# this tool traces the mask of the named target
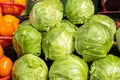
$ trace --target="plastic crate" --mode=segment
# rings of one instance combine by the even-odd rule
[[[13,48],[12,41],[12,37],[6,37],[0,36],[0,41],[3,40],[4,42],[3,46],[2,44],[4,50],[4,54],[10,58],[12,58],[10,59],[14,62],[18,57],[16,53]],[[1,41],[0,43],[1,45]]]
[[[103,11],[120,11],[120,4],[119,6],[120,0],[115,0],[117,1],[113,0],[102,0],[101,5],[102,3]]]
[[[5,55],[11,59],[13,61],[11,62],[15,62],[18,58],[17,55],[12,46],[12,37],[8,37],[0,36],[0,43],[2,46],[4,51],[4,55]],[[0,78],[0,80],[12,80],[11,77],[11,75],[10,75]]]
[[[2,78],[0,78],[0,80],[12,80],[9,78],[11,78],[9,74],[8,76],[6,76]]]
[[[111,0],[101,0],[101,1],[102,12],[106,13],[104,12],[109,13],[119,13],[120,11],[120,4],[119,6],[120,0],[115,0],[117,1]]]
[[[12,37],[8,37],[0,36],[0,43],[4,49],[5,48],[10,47],[12,44]]]
[[[2,12],[4,15],[8,14],[17,15],[15,16],[20,16],[25,9],[25,5],[24,7],[23,5],[11,2],[0,2],[0,7],[2,8]]]
[[[117,28],[120,28],[120,7],[119,2],[120,4],[120,0],[115,0],[117,1],[111,0],[101,0],[101,7],[102,7],[101,11],[98,12],[98,13],[106,15],[112,18],[115,22]]]

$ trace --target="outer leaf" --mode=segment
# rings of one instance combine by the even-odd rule
[[[63,56],[71,54],[74,50],[74,37],[73,37],[76,30],[75,27],[77,26],[75,26],[68,21],[63,21],[60,26],[55,27],[51,29],[51,30],[47,32],[45,36],[43,37],[42,44],[42,48],[45,55],[46,59],[48,58],[52,60],[55,60],[60,57]]]
[[[47,0],[42,0],[44,1],[40,1],[34,5],[30,13],[30,22],[34,28],[35,28],[40,31],[47,31],[52,27],[56,26],[61,21],[63,17],[63,5],[60,0],[49,0],[51,1]]]
[[[31,26],[30,21],[31,20],[26,20],[19,24],[19,27],[26,27],[24,26],[28,27]]]
[[[89,22],[94,23],[99,23],[103,25],[104,25],[110,29],[113,36],[114,36],[114,35],[116,32],[116,26],[114,20],[107,16],[102,14],[96,14],[98,15],[94,15],[90,18]]]
[[[91,65],[90,76],[90,80],[120,80],[120,58],[113,55],[107,55],[106,57],[98,60],[92,63],[94,64]]]
[[[19,28],[15,31],[13,38],[13,47],[17,53],[17,54],[21,56],[25,54],[33,54],[37,56],[39,56],[41,53],[41,46],[42,34],[35,29],[31,26],[27,26],[23,27],[23,26]]]
[[[78,54],[82,55],[85,61],[86,61],[90,62],[95,60],[106,56],[106,55],[109,51],[112,46],[114,40],[112,35],[111,37],[111,34],[108,28],[103,25],[102,25],[98,23],[93,23],[95,24],[91,23],[87,23],[89,24],[85,24],[77,30],[77,33],[75,39],[75,48]]]
[[[65,10],[66,15],[69,20],[74,24],[82,24],[87,22],[90,17],[94,14],[94,6],[92,0],[67,0]]]
[[[14,65],[12,69],[12,80],[47,80],[48,70],[46,63],[40,58],[31,54],[27,54],[21,57],[17,60],[16,60]]]
[[[115,39],[116,37],[116,42],[119,52],[120,50],[120,28],[118,30],[117,28]]]
[[[82,60],[82,59],[77,56],[73,55],[68,55],[63,57],[62,57],[58,59],[54,62],[53,63],[50,68],[49,75],[49,79],[52,80],[87,80],[88,78],[88,67],[87,63]]]

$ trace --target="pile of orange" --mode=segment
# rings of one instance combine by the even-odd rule
[[[12,37],[16,29],[17,29],[20,22],[20,19],[15,16],[16,15],[8,14],[3,14],[3,11],[1,5],[0,8],[0,37]],[[4,49],[2,48],[7,47],[11,45],[11,40],[5,40],[7,39],[3,40],[5,39],[0,39],[0,79],[4,78],[4,80],[5,80],[10,77],[11,71],[13,64],[12,60],[4,54]],[[18,4],[25,6],[26,6],[26,0],[0,0],[0,4],[1,2],[5,3],[3,2],[8,2]],[[15,13],[18,13],[19,11],[17,7],[15,5],[14,7],[15,9]],[[5,11],[9,11],[8,7],[7,9],[6,7]],[[12,11],[11,9],[11,13],[13,13]]]
[[[13,34],[18,27],[19,23],[20,23],[20,19],[16,17],[13,15],[7,14],[9,15],[4,15],[2,14],[2,10],[0,6],[0,37],[12,37],[13,35]],[[1,40],[0,38],[0,43],[3,47],[7,47],[11,45],[11,40]]]
[[[2,78],[10,75],[11,74],[11,70],[13,65],[13,63],[11,59],[5,55],[4,56],[4,51],[1,45],[0,46],[0,78]]]

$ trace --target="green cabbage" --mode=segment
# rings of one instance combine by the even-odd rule
[[[120,52],[120,28],[118,28],[116,32],[116,37],[115,35],[117,47]]]
[[[113,37],[116,32],[116,26],[114,20],[107,16],[102,14],[96,14],[98,15],[94,15],[90,18],[89,22],[94,23],[92,24],[97,23],[99,23],[104,25],[110,29],[112,34],[113,34]]]
[[[33,54],[37,56],[40,56],[41,52],[41,46],[42,34],[35,29],[31,26],[29,24],[28,26],[22,25],[24,26],[20,25],[23,27],[19,27],[15,32],[13,36],[13,41],[12,39],[13,43],[13,47],[18,55],[23,56],[21,55],[28,54]]]
[[[46,64],[41,58],[31,54],[28,54],[24,55],[17,60],[15,62],[12,69],[12,80],[47,80],[48,76],[48,68]]]
[[[92,0],[67,0],[65,8],[65,13],[68,19],[74,24],[83,24],[87,22],[90,17],[94,14],[94,6]]]
[[[42,0],[44,1],[40,1],[35,4],[32,8],[31,13],[30,11],[30,15],[29,19],[30,17],[30,22],[34,28],[40,31],[47,31],[52,27],[56,26],[61,21],[63,17],[63,5],[60,0],[49,0],[51,1],[47,0]]]
[[[90,75],[90,80],[120,80],[120,58],[111,54],[107,55],[106,57],[93,62],[91,66]]]
[[[20,27],[22,27],[29,26],[27,27],[31,26],[29,19],[27,20],[26,20],[20,23],[19,26]]]
[[[46,33],[45,34],[42,41],[42,48],[43,52],[45,55],[46,59],[48,58],[52,60],[55,60],[59,57],[70,54],[74,51],[74,37],[73,37],[75,32],[77,28],[76,26],[72,24],[68,21],[67,20],[63,20],[61,24],[51,29]]]
[[[81,55],[82,55],[83,59],[88,62],[90,62],[100,58],[105,57],[111,48],[114,41],[113,36],[111,34],[109,29],[105,26],[101,24],[97,23],[87,23],[85,24],[78,29],[75,37],[75,48],[78,54]]]
[[[68,55],[63,57],[62,57],[54,61],[50,68],[49,75],[49,80],[87,80],[88,78],[88,69],[89,71],[87,63],[82,59],[80,57],[73,55]]]

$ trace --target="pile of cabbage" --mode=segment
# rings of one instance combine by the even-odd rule
[[[66,0],[64,4],[63,3],[64,0],[41,0],[38,2],[33,6],[31,11],[29,15],[29,19],[25,21],[20,24],[18,29],[14,32],[13,39],[13,47],[18,56],[19,56],[17,60],[16,60],[12,70],[12,79],[15,80],[119,80],[120,78],[119,73],[120,75],[120,59],[119,57],[112,54],[108,54],[113,45],[115,37],[116,31],[116,26],[112,18],[102,14],[95,14],[94,11],[94,5],[92,1],[93,0]]]

